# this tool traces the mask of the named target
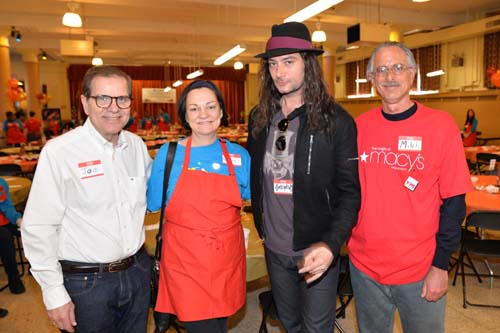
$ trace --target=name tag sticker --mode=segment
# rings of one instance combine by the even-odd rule
[[[422,139],[421,137],[409,136],[400,136],[398,140],[398,150],[401,151],[422,151]]]
[[[103,176],[104,174],[103,168],[102,164],[100,160],[93,160],[95,161],[82,162],[78,164],[78,168],[80,169],[80,177],[81,179],[85,179],[94,177],[99,176]]]
[[[292,195],[293,193],[293,180],[289,179],[291,180],[274,180],[273,182],[274,194],[279,195]]]
[[[229,154],[232,162],[233,166],[241,166],[241,155],[237,154]],[[223,164],[227,164],[227,162],[224,155],[223,156]]]
[[[418,181],[410,176],[405,180],[404,186],[408,189],[413,192],[415,190],[419,183]]]

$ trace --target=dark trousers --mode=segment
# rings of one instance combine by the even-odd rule
[[[148,314],[150,302],[150,285],[151,259],[145,250],[136,255],[133,265],[122,271],[106,273],[64,273],[64,284],[75,306],[76,325],[76,333],[145,333],[147,328]]]
[[[273,298],[275,303],[279,318],[287,333],[333,332],[335,320],[336,292],[337,288],[339,271],[338,264],[329,268],[321,278],[308,285],[302,276],[298,274],[297,263],[300,258],[287,256],[273,252],[266,248],[265,250],[266,262],[271,284]]]
[[[182,322],[185,328],[187,333],[227,333],[227,317],[222,318],[217,318],[204,320],[187,322]]]
[[[0,256],[6,273],[8,277],[9,283],[19,278],[19,272],[17,266],[16,260],[16,256],[13,239],[13,233],[18,232],[17,227],[13,225],[9,224],[10,225],[0,226]]]

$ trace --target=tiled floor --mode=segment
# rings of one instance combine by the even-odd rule
[[[32,276],[26,274],[23,278],[28,292],[20,295],[13,295],[7,290],[0,292],[0,307],[9,309],[7,317],[0,319],[0,333],[23,333],[27,332],[42,333],[57,333],[58,331],[50,324],[42,303],[40,290]],[[462,295],[461,280],[459,279],[455,287],[450,285],[448,295],[446,318],[446,332],[458,333],[463,332],[500,332],[500,309],[491,309],[474,307],[462,308]],[[264,278],[248,284],[247,305],[231,318],[229,324],[229,333],[257,333],[261,319],[261,314],[258,304],[258,294],[268,288],[268,280]],[[500,303],[500,280],[494,281],[493,289],[489,289],[489,279],[480,284],[472,277],[468,277],[468,295],[475,300],[482,299],[486,301]],[[346,332],[358,332],[355,320],[354,304],[348,306],[346,318],[339,321]],[[268,323],[269,333],[283,332],[277,324]],[[5,274],[0,267],[0,286],[5,282]],[[396,320],[394,332],[398,333],[402,332],[399,321]],[[494,271],[500,272],[500,261],[493,264]],[[476,266],[485,272],[484,265],[480,263]],[[153,326],[149,325],[149,332],[153,332]]]

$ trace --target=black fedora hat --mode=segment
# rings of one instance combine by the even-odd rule
[[[297,22],[286,22],[286,23],[274,25],[272,27],[272,35],[266,45],[266,52],[256,55],[257,58],[268,58],[298,52],[311,52],[317,55],[321,55],[324,51],[321,49],[314,48],[308,28],[303,23]]]

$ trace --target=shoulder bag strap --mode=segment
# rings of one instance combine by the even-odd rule
[[[156,236],[156,241],[155,258],[159,261],[161,258],[162,236],[162,228],[163,224],[166,196],[168,185],[170,173],[172,166],[176,148],[178,143],[174,141],[169,143],[169,146],[166,158],[164,173],[163,188],[161,206],[160,215],[159,228],[158,232]]]

